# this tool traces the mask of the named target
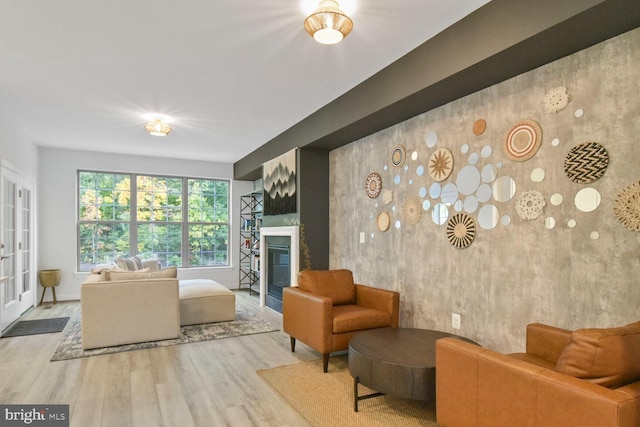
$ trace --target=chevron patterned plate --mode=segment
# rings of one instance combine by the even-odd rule
[[[591,183],[597,180],[604,174],[609,162],[609,158],[607,150],[600,144],[595,142],[586,142],[575,146],[570,150],[565,159],[564,164],[564,170],[568,177],[574,182],[582,184],[586,184]]]

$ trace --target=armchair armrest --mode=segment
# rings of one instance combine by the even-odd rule
[[[379,310],[390,313],[392,321],[391,327],[398,327],[399,319],[399,292],[381,289],[359,284],[356,284],[356,300],[358,305]]]
[[[551,326],[538,323],[527,324],[526,335],[526,353],[539,357],[555,365],[570,339],[571,331]]]
[[[322,353],[327,353],[330,351],[332,330],[333,308],[332,300],[329,298],[313,294],[295,287],[287,287],[283,289],[283,330],[292,337],[301,341],[316,349]]]

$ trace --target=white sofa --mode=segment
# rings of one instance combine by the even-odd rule
[[[99,274],[90,274],[85,282],[81,285],[82,347],[86,349],[165,339],[177,338],[180,334],[180,308],[178,282],[177,278],[163,278],[107,281],[102,281]]]
[[[105,268],[89,275],[81,287],[82,345],[83,349],[87,349],[175,338],[180,337],[180,326],[235,320],[235,294],[223,286],[209,279],[177,280],[175,268],[149,272],[134,271],[130,272],[114,271]]]

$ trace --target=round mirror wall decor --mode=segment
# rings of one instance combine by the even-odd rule
[[[377,198],[381,192],[382,186],[382,181],[381,176],[377,173],[370,173],[366,180],[365,187],[365,191],[368,197],[373,198]]]
[[[486,164],[482,169],[481,175],[482,179],[482,181],[486,183],[490,183],[494,181],[497,177],[497,173],[498,171],[495,165],[491,164]]]
[[[459,249],[466,248],[474,241],[476,234],[476,228],[474,220],[469,215],[462,213],[457,213],[448,221],[446,229],[447,237],[451,245]]]
[[[528,160],[537,152],[540,147],[542,139],[542,131],[538,123],[532,120],[523,120],[512,127],[507,134],[504,145],[505,152],[511,160],[522,162]]]
[[[577,193],[575,197],[574,201],[576,208],[583,212],[591,212],[598,208],[601,202],[601,196],[597,189],[591,188],[584,188]]]
[[[626,186],[621,192],[617,194],[614,200],[614,205],[613,212],[615,217],[623,226],[632,231],[640,231],[640,182],[635,182]]]
[[[394,146],[391,152],[390,157],[390,162],[394,168],[400,168],[404,165],[406,153],[404,146],[398,144]]]
[[[432,148],[436,145],[438,140],[438,136],[436,132],[434,131],[429,131],[427,135],[425,140],[427,147]]]
[[[493,184],[493,196],[496,201],[501,202],[506,202],[512,199],[515,194],[516,190],[516,184],[512,177],[506,176],[502,176],[496,180]]]
[[[545,175],[545,171],[541,168],[535,168],[531,173],[530,177],[533,182],[542,182],[544,179]]]
[[[456,184],[460,193],[464,195],[470,195],[474,193],[479,187],[481,182],[481,178],[479,170],[475,166],[467,165],[460,170],[456,178]]]
[[[429,174],[432,179],[438,182],[442,181],[448,178],[453,169],[453,158],[450,151],[445,148],[439,148],[430,157],[428,165]]]
[[[432,213],[432,218],[433,222],[437,225],[443,225],[447,222],[449,215],[449,211],[446,205],[442,203],[439,203],[434,206]]]
[[[440,197],[441,191],[442,189],[440,184],[436,182],[431,185],[429,189],[429,195],[430,197],[435,199]]]
[[[563,203],[564,198],[563,197],[560,193],[555,193],[551,196],[550,200],[551,204],[555,206],[558,206]]]
[[[549,229],[550,230],[556,227],[556,222],[555,218],[551,217],[547,217],[545,220],[545,228]]]
[[[484,205],[478,213],[478,222],[481,228],[488,230],[494,229],[499,223],[500,215],[498,208],[492,205]]]
[[[606,148],[600,144],[595,142],[587,142],[578,145],[572,148],[567,155],[564,161],[564,171],[571,181],[581,184],[589,184],[599,179],[604,173],[609,163],[609,157]]]

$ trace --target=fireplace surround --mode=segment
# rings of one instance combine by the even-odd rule
[[[291,226],[268,227],[263,226],[261,229],[260,240],[260,246],[263,259],[260,271],[260,306],[267,306],[281,313],[281,296],[281,286],[279,285],[286,273],[284,269],[288,268],[288,282],[289,286],[297,286],[297,275],[299,271],[299,226]],[[268,261],[273,261],[274,265],[270,266]],[[271,277],[271,286],[268,279]],[[271,287],[271,294],[268,289]],[[274,239],[280,237],[284,239]]]

